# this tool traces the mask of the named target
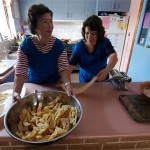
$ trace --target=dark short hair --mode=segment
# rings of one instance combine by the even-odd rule
[[[92,31],[97,31],[98,36],[97,41],[97,42],[102,40],[104,36],[105,32],[105,30],[103,26],[101,18],[97,17],[99,16],[93,15],[89,17],[83,22],[82,31],[82,35],[85,40],[85,28],[88,27],[90,27],[88,28]]]
[[[35,34],[35,29],[37,26],[38,19],[46,13],[48,13],[52,16],[50,17],[53,17],[53,12],[46,6],[42,4],[38,4],[36,5],[37,4],[30,6],[28,10],[28,16],[27,21],[29,28],[30,32],[33,34]]]

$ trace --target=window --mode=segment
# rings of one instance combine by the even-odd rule
[[[11,5],[10,6],[11,2],[10,0],[0,0],[0,9],[1,19],[0,23],[1,21],[0,26],[0,42],[4,40],[10,39],[15,37],[14,36],[16,35],[15,25],[14,24],[14,20],[12,16]]]
[[[144,18],[141,30],[139,38],[138,43],[144,45],[145,43],[148,31],[148,30],[150,27],[150,0],[149,0],[147,6]]]
[[[0,12],[1,16],[0,31],[0,38],[1,36],[0,40],[5,40],[6,38],[10,38],[10,33],[7,23],[5,12],[3,2],[3,0],[0,0]]]

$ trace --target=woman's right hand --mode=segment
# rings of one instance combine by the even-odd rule
[[[21,101],[21,97],[19,93],[15,92],[14,91],[13,98],[13,102],[17,102],[16,101],[20,102]]]
[[[66,87],[65,85],[66,91],[66,92],[68,96],[75,95],[73,91],[73,89],[70,82],[68,82],[69,84],[68,83]]]

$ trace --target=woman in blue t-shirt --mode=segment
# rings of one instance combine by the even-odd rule
[[[113,47],[109,39],[105,37],[104,36],[105,32],[104,28],[102,24],[102,20],[97,16],[96,15],[92,15],[83,22],[82,33],[83,39],[78,42],[78,43],[74,45],[72,54],[69,61],[70,65],[71,71],[73,70],[74,66],[78,65],[79,67],[79,81],[82,82],[87,82],[91,80],[94,76],[98,77],[97,81],[102,81],[108,78],[109,73],[113,68],[117,62],[118,61],[116,52]]]
[[[33,34],[30,36],[25,38],[20,45],[18,49],[17,58],[17,62],[15,70],[14,89],[13,93],[13,97],[14,101],[17,100],[21,100],[20,94],[24,83],[26,79],[29,83],[41,84],[43,85],[46,84],[56,83],[59,81],[63,82],[65,85],[67,94],[70,95],[72,94],[72,90],[70,82],[70,77],[69,66],[67,58],[67,53],[66,53],[64,44],[58,39],[52,36],[53,26],[53,13],[49,8],[42,4],[37,4],[39,5],[33,5],[29,8],[28,13],[28,18],[27,20],[30,31]]]

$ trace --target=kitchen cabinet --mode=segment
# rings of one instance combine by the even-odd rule
[[[42,4],[46,5],[48,7],[52,10],[54,14],[53,15],[53,19],[56,20],[83,20],[90,16],[91,15],[95,14],[96,8],[96,0],[52,0],[46,1],[48,0],[42,0]],[[33,1],[27,0],[19,0],[20,6],[21,17],[23,21],[26,21],[27,19],[27,13],[29,6],[31,6],[33,4],[37,4],[41,3],[40,0],[31,0]]]
[[[31,0],[33,1],[29,0],[20,0],[18,1],[20,5],[20,7],[21,17],[23,21],[27,21],[27,16],[28,8],[32,5],[36,3],[36,0]]]
[[[130,6],[131,0],[99,0],[99,4],[98,11],[107,12],[128,12],[130,8]]]
[[[84,0],[80,1],[82,0],[69,0],[69,7],[70,19],[73,20],[83,20],[84,18]]]
[[[84,7],[85,5],[85,10],[84,17],[85,19],[94,14],[95,14],[96,8],[96,0],[91,0],[93,1],[89,0],[85,0],[85,4]]]
[[[51,9],[52,5],[51,7],[52,4],[51,3],[53,2],[45,0],[40,1],[42,0],[18,0],[19,6],[20,4],[20,9],[21,17],[23,21],[27,21],[27,15],[28,9],[31,5],[36,4],[40,4],[41,3],[45,5],[49,8]],[[15,12],[16,14],[16,11]]]
[[[46,5],[50,10],[52,7],[52,1],[50,0],[36,0],[36,3],[39,4],[41,4],[39,3]]]
[[[51,8],[54,13],[54,20],[83,20],[84,18],[84,0],[80,1],[82,0],[62,0],[64,1],[60,0],[52,0],[52,8]]]
[[[53,19],[56,20],[63,20],[64,18],[67,19],[68,17],[68,0],[63,0],[63,3],[62,0],[52,0],[51,3],[52,1],[52,5],[51,9],[53,12]]]

